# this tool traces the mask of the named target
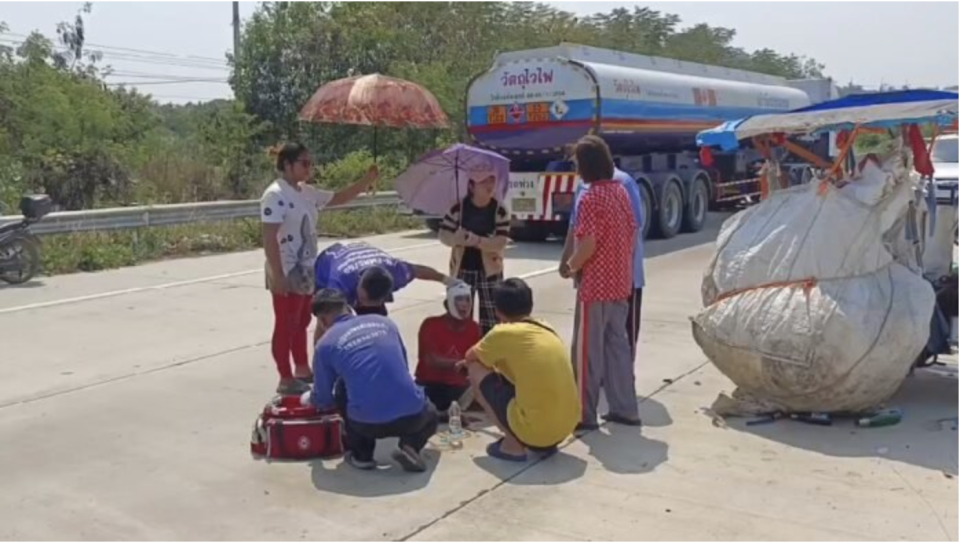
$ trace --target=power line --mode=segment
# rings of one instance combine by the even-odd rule
[[[215,78],[211,77],[207,78],[201,77],[194,75],[160,74],[143,74],[132,72],[117,71],[108,73],[103,76],[106,78],[123,77],[137,79],[150,79],[175,81],[179,80],[188,81],[194,81],[200,79],[221,82],[227,83],[228,79],[224,78]]]
[[[197,63],[191,63],[180,61],[170,61],[158,58],[154,59],[116,53],[103,53],[103,58],[108,61],[113,60],[125,62],[144,64],[162,66],[169,66],[189,69],[204,70],[209,70],[223,72],[230,72],[231,68]],[[16,45],[20,45],[24,42],[0,38],[0,42],[9,43]],[[67,47],[57,46],[52,47],[59,52],[67,51]]]
[[[117,46],[98,44],[91,42],[86,42],[83,46],[109,50],[124,51],[134,53],[140,53],[150,55],[169,57],[172,59],[191,59],[199,61],[204,61],[227,65],[227,63],[223,58],[218,58],[193,55],[182,55],[164,52]],[[26,35],[12,32],[2,32],[0,34],[4,34],[25,39],[30,37]]]
[[[151,81],[141,82],[132,82],[128,81],[120,82],[110,82],[105,84],[108,86],[136,86],[138,87],[148,85],[184,84],[187,83],[212,83],[227,84],[228,82],[224,80],[208,79],[183,79],[181,80]]]
[[[181,95],[159,94],[149,93],[150,96],[154,98],[173,99],[196,100],[200,101],[201,100],[207,101],[220,100],[228,100],[231,98],[223,97],[197,96],[189,95]]]

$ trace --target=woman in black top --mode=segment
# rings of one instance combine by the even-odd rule
[[[503,254],[508,241],[509,229],[509,216],[495,197],[496,177],[492,172],[473,173],[468,184],[468,195],[460,202],[454,205],[441,222],[440,241],[452,248],[450,274],[470,284],[475,295],[479,293],[480,302],[479,321],[484,334],[496,324],[492,295],[494,287],[503,279]]]

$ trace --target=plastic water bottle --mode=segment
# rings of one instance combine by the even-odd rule
[[[462,411],[458,402],[454,401],[448,409],[448,420],[447,443],[453,448],[460,448],[462,445],[464,434],[462,422]]]

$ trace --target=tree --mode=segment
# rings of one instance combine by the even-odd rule
[[[766,49],[750,53],[733,46],[734,30],[701,24],[679,31],[680,17],[647,8],[619,8],[582,19],[544,4],[528,2],[359,3],[353,2],[316,4],[279,2],[263,4],[244,27],[244,46],[240,58],[234,59],[233,89],[250,113],[269,124],[261,133],[264,145],[288,138],[303,138],[323,162],[338,159],[357,149],[370,148],[371,131],[355,127],[302,125],[296,118],[300,108],[321,84],[347,76],[379,72],[420,83],[434,93],[456,126],[447,132],[381,131],[381,147],[409,159],[437,144],[464,138],[464,98],[470,79],[488,69],[497,52],[556,45],[561,40],[649,55],[658,55],[797,78],[819,75],[823,67],[811,60]]]

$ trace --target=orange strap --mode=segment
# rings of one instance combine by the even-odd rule
[[[789,140],[785,140],[782,145],[791,153],[813,164],[817,167],[823,169],[831,168],[832,164],[801,146]]]
[[[725,293],[717,298],[711,305],[715,305],[726,299],[751,291],[772,288],[797,287],[802,287],[807,295],[817,284],[816,278],[809,278],[803,280],[774,282],[753,287],[738,289]]]
[[[840,155],[834,163],[828,173],[820,183],[818,193],[822,196],[826,194],[831,180],[836,180],[837,173],[840,173],[846,160],[856,141],[857,137],[861,130],[861,128],[858,124],[851,133],[848,139],[842,149]]]

